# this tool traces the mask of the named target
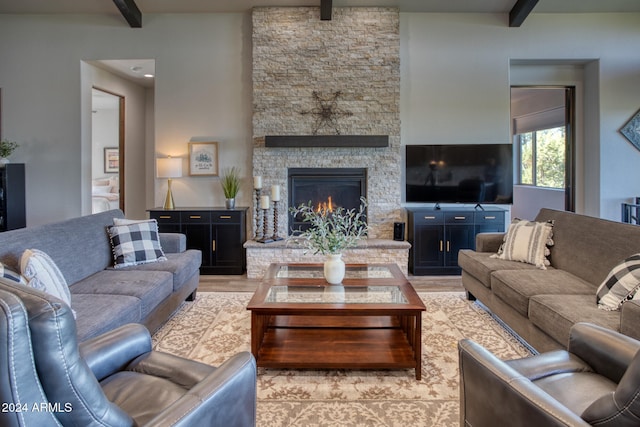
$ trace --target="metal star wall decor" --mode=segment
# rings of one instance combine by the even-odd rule
[[[337,121],[338,117],[348,117],[353,115],[353,113],[349,111],[343,110],[337,107],[338,100],[343,93],[340,91],[335,91],[331,97],[322,97],[317,91],[313,91],[312,95],[317,105],[316,107],[308,111],[302,111],[300,115],[308,115],[308,114],[316,116],[316,121],[313,130],[313,135],[317,135],[318,131],[322,128],[327,127],[333,129],[336,135],[340,135],[340,132]]]
[[[640,111],[638,111],[623,127],[620,131],[634,146],[636,148],[640,151]]]

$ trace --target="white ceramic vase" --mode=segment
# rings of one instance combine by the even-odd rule
[[[342,254],[328,254],[326,260],[324,264],[324,276],[327,282],[332,285],[337,285],[341,284],[343,279],[345,275],[345,263],[341,258]]]

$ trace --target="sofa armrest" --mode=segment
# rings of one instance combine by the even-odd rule
[[[98,380],[99,381],[115,372],[123,370],[130,362],[139,356],[152,350],[151,336],[148,330],[142,324],[127,324],[101,335],[80,343],[80,353]]]
[[[521,426],[588,426],[590,425],[532,382],[478,344],[468,339],[463,339],[458,343],[460,372],[460,408],[461,424],[477,427],[491,427],[499,425],[511,425],[516,418]]]
[[[640,340],[640,300],[631,300],[626,302],[622,305],[620,330],[622,334],[632,337],[636,339]]]
[[[186,235],[179,233],[159,233],[160,243],[162,248],[165,253],[178,253],[186,251]]]
[[[571,328],[568,346],[568,351],[579,357],[598,373],[618,383],[636,354],[640,349],[640,342],[630,337],[609,329],[589,323],[577,323]]]
[[[497,253],[501,245],[502,245],[505,233],[486,232],[484,233],[478,233],[476,236],[476,252],[490,252]]]
[[[185,395],[145,424],[145,426],[177,426],[184,427],[196,425],[201,425],[225,427],[237,427],[254,426],[256,421],[257,381],[256,362],[250,352],[241,352],[230,358],[192,388]]]

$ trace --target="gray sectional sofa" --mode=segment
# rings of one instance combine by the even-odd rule
[[[462,270],[462,283],[470,297],[475,297],[538,351],[567,348],[570,328],[579,321],[592,323],[620,332],[640,340],[640,301],[632,300],[623,304],[621,311],[608,311],[597,308],[596,291],[611,269],[629,256],[640,252],[640,227],[582,215],[542,208],[535,219],[539,222],[553,220],[553,245],[550,249],[549,261],[551,265],[544,270],[525,263],[493,258],[490,256],[497,252],[503,240],[503,233],[486,233],[477,235],[476,250],[460,250],[458,263]]]
[[[106,227],[113,224],[113,218],[124,218],[123,212],[118,209],[54,223],[31,227],[0,233],[0,262],[14,271],[20,272],[20,258],[25,249],[39,249],[51,257],[64,276],[71,292],[71,306],[76,314],[78,340],[84,341],[127,323],[140,323],[146,326],[152,333],[160,327],[185,299],[195,298],[202,256],[200,250],[186,250],[186,238],[183,234],[160,233],[160,242],[167,257],[166,261],[114,269],[112,250]]]

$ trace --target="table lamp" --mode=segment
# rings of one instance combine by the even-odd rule
[[[171,190],[171,186],[172,178],[177,178],[182,176],[182,158],[176,158],[169,157],[165,158],[157,158],[157,178],[168,178],[168,189],[164,205],[164,209],[174,209],[175,207]]]

